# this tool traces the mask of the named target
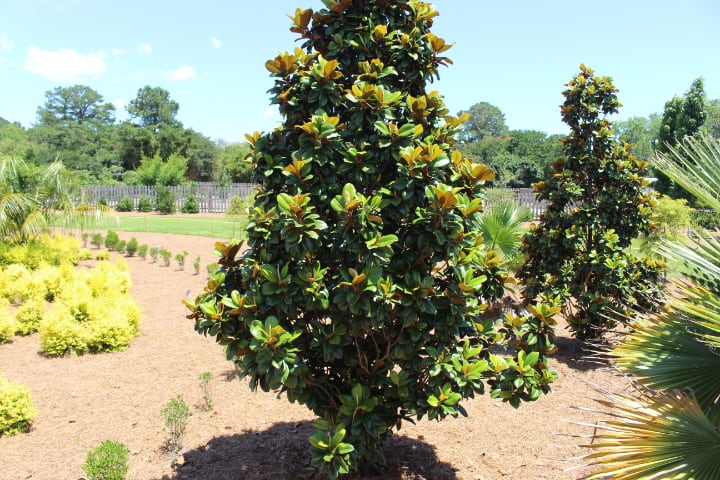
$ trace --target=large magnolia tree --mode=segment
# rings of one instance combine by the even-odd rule
[[[527,318],[508,316],[500,321],[483,316],[487,282],[496,281],[500,256],[483,247],[479,223],[484,185],[493,175],[488,167],[473,163],[452,147],[463,120],[450,116],[439,93],[425,89],[440,67],[451,62],[443,54],[451,47],[429,30],[437,13],[431,4],[416,0],[324,0],[325,8],[316,11],[297,9],[291,30],[301,36],[301,48],[281,54],[265,63],[275,80],[271,93],[285,121],[270,133],[249,135],[254,181],[261,185],[250,214],[247,250],[238,245],[217,245],[221,267],[194,303],[188,302],[197,332],[215,336],[253,389],[274,390],[312,410],[319,417],[310,441],[313,464],[333,477],[351,470],[383,466],[382,440],[403,422],[424,418],[437,419],[466,413],[460,402],[488,389],[516,407],[523,400],[534,400],[547,391],[555,375],[548,369],[546,355],[553,351],[552,317],[559,309],[536,304]],[[493,345],[509,348],[509,356],[490,353]]]

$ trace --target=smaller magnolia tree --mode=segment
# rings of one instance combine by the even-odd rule
[[[552,164],[548,178],[533,185],[536,195],[549,205],[539,221],[525,237],[522,250],[527,260],[517,275],[524,283],[524,294],[528,301],[535,301],[538,297],[564,300],[566,318],[574,334],[581,339],[599,338],[619,322],[626,323],[631,310],[652,308],[660,297],[660,277],[664,265],[653,260],[635,258],[628,250],[633,239],[645,235],[653,229],[653,209],[657,203],[655,195],[647,189],[648,181],[643,177],[649,163],[635,158],[630,150],[631,145],[616,140],[606,116],[617,112],[620,106],[616,94],[617,90],[609,77],[595,76],[592,69],[581,64],[580,71],[567,85],[561,110],[564,121],[572,131],[563,141],[563,156]]]

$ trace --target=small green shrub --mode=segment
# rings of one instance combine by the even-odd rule
[[[100,249],[104,244],[104,238],[102,234],[98,233],[93,233],[90,241],[91,245],[98,249]]]
[[[209,370],[204,372],[199,375],[200,387],[202,391],[204,404],[203,403],[203,407],[205,411],[212,411],[214,407],[214,403],[211,395],[210,386],[210,382],[212,379],[212,374]]]
[[[137,209],[138,212],[152,212],[153,208],[153,204],[151,199],[147,197],[141,197],[138,202]]]
[[[28,388],[23,385],[12,383],[4,377],[0,376],[0,437],[5,436],[11,436],[23,432],[27,432],[38,410],[34,406]]]
[[[219,264],[215,262],[208,264],[206,267],[208,275],[208,276],[212,276],[215,272],[217,272],[219,268]]]
[[[165,267],[169,267],[171,258],[172,256],[171,252],[166,249],[161,249],[159,253],[161,258],[163,259],[163,264]]]
[[[158,246],[150,249],[150,253],[151,257],[153,263],[157,263],[162,247]]]
[[[170,439],[168,443],[169,450],[176,454],[180,449],[180,443],[186,428],[186,424],[189,414],[189,409],[183,398],[182,394],[178,394],[177,396],[173,397],[161,411],[165,421],[165,425],[170,435]]]
[[[184,270],[185,260],[188,254],[187,250],[182,252],[175,255],[175,258],[178,264],[178,266],[180,270]]]
[[[148,246],[147,244],[143,244],[138,247],[137,254],[144,261],[147,257],[148,250]]]
[[[126,241],[121,239],[120,241],[119,239],[115,246],[116,251],[121,254],[126,252],[126,247],[127,243]]]
[[[126,243],[125,248],[125,250],[128,256],[134,256],[137,252],[139,247],[138,246],[138,240],[134,237],[133,237]]]
[[[238,195],[234,195],[230,200],[228,207],[225,212],[225,216],[243,216],[247,215],[248,208],[252,203],[252,196],[245,197]]]
[[[83,232],[81,235],[81,236],[83,243],[83,248],[87,248],[88,246],[90,234],[89,232]]]
[[[185,200],[181,208],[181,213],[192,214],[196,214],[200,212],[200,208],[198,199],[193,195],[189,195]]]
[[[109,440],[105,440],[98,446],[88,453],[86,460],[82,467],[88,477],[88,480],[125,480],[129,468],[128,459],[129,450],[121,443]]]
[[[117,204],[115,208],[116,211],[121,212],[129,212],[133,211],[134,207],[134,203],[132,199],[125,197],[127,198],[122,198]]]
[[[155,188],[157,192],[156,205],[156,210],[162,214],[172,214],[176,213],[176,197],[168,187],[161,187],[159,186]]]
[[[198,275],[200,271],[201,256],[199,254],[195,259],[193,263],[194,273],[196,275]]]
[[[112,230],[108,230],[107,234],[104,240],[104,245],[108,250],[112,251],[116,249],[116,244],[120,241],[119,236],[116,232]]]

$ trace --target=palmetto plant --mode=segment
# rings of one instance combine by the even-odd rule
[[[517,258],[522,242],[521,238],[527,229],[522,225],[533,219],[531,210],[525,206],[519,206],[513,199],[505,198],[487,207],[480,219],[480,228],[484,242],[488,249],[501,252],[505,261],[511,263]]]
[[[611,408],[613,420],[607,422],[589,447],[593,450],[588,457],[603,468],[586,478],[651,479],[720,479],[720,330],[720,242],[708,233],[696,232],[682,244],[665,242],[660,248],[662,254],[680,266],[685,278],[673,280],[674,286],[667,307],[660,313],[644,318],[627,338],[611,352],[615,363],[622,372],[631,375],[640,382],[639,393],[636,397],[612,395],[601,403]],[[720,210],[720,145],[716,139],[701,135],[686,140],[665,154],[658,154],[656,165],[665,174],[714,210]]]
[[[104,215],[108,209],[84,203],[72,176],[60,162],[55,162],[42,169],[31,166],[19,159],[4,157],[0,159],[0,238],[9,241],[24,242],[47,232],[54,220],[67,227],[79,219],[79,226],[91,225],[93,221]]]

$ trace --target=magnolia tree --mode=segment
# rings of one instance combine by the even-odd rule
[[[632,240],[648,233],[654,228],[652,213],[656,203],[655,195],[647,189],[649,182],[644,178],[649,162],[637,159],[631,152],[631,145],[616,140],[606,116],[617,112],[620,105],[616,94],[617,90],[609,77],[596,76],[591,68],[581,65],[581,70],[567,85],[564,103],[561,107],[563,121],[570,127],[570,134],[563,139],[563,156],[552,164],[548,178],[533,185],[536,195],[549,204],[539,222],[524,239],[523,251],[527,259],[518,275],[525,283],[524,296],[533,301],[539,297],[565,299],[565,316],[574,334],[580,339],[599,338],[618,323],[627,323],[633,310],[652,308],[661,297],[660,284],[664,265],[653,260],[635,258],[629,250]]]
[[[483,315],[491,289],[483,288],[498,278],[500,255],[483,247],[479,224],[484,184],[494,176],[488,167],[473,163],[452,147],[463,120],[448,115],[441,96],[425,87],[450,60],[442,55],[450,46],[429,31],[437,13],[431,4],[415,0],[324,0],[326,9],[296,11],[291,30],[301,37],[303,47],[279,55],[265,64],[275,80],[271,93],[285,121],[270,133],[249,135],[254,182],[261,186],[249,214],[246,250],[238,244],[216,244],[221,267],[209,280],[204,292],[187,305],[198,333],[215,336],[253,389],[272,390],[308,407],[319,417],[310,440],[313,465],[334,478],[351,470],[379,469],[384,463],[382,441],[405,420],[438,419],[465,413],[460,401],[487,390],[515,406],[548,392],[555,375],[548,369],[546,356],[554,350],[552,324],[558,309],[535,304],[525,318],[508,315],[499,321]]]

